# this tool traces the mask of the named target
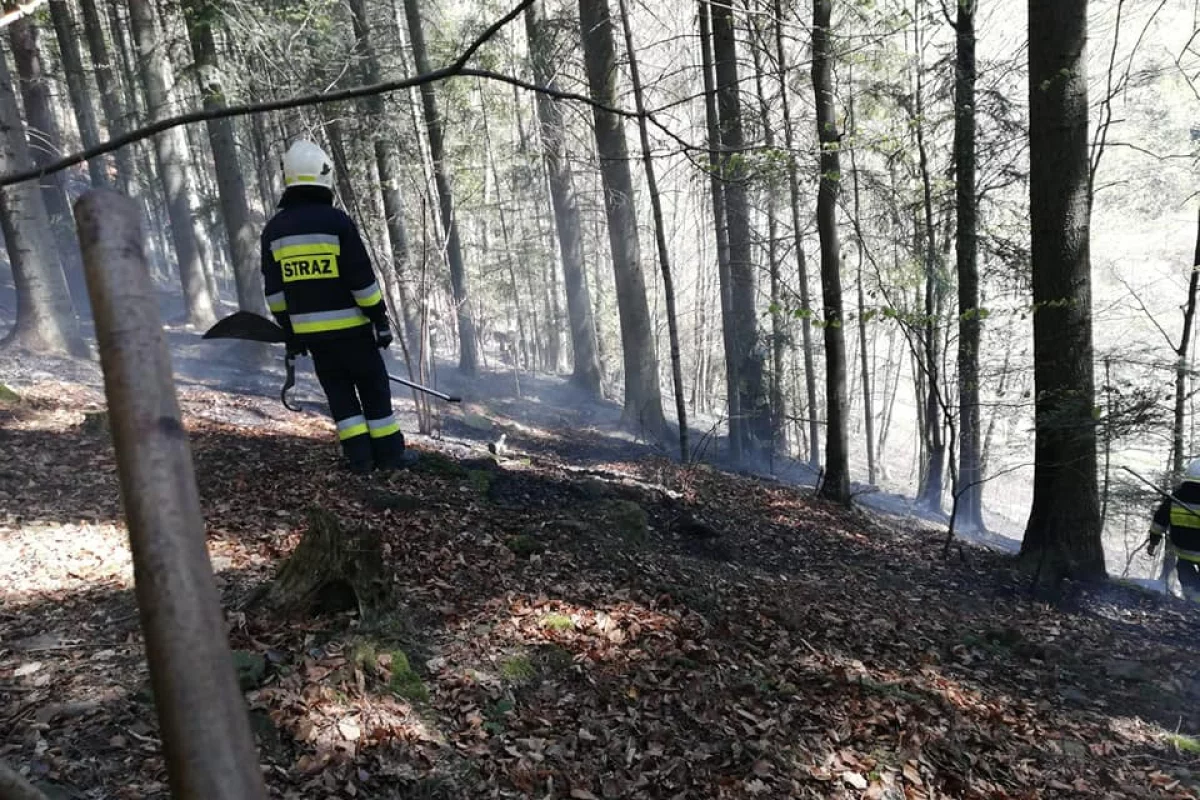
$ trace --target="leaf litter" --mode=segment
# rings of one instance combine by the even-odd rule
[[[206,518],[208,542],[267,783],[272,797],[723,798],[840,797],[890,798],[1200,797],[1197,616],[1180,604],[1129,590],[1073,588],[1051,602],[1032,597],[1005,557],[971,547],[949,562],[940,558],[940,537],[818,502],[807,491],[647,456],[577,468],[553,450],[494,460],[483,452],[461,469],[419,469],[361,479],[338,471],[328,422],[316,414],[276,415],[270,400],[190,387],[180,391]],[[0,529],[0,757],[40,784],[79,797],[148,798],[169,796],[137,618],[113,457],[98,389],[43,380],[3,409]],[[297,545],[311,506],[381,533],[394,607],[377,620],[347,614],[287,620],[242,605]],[[440,444],[422,440],[419,448],[431,463]],[[234,423],[271,417],[270,428]],[[569,432],[545,436],[559,449]]]

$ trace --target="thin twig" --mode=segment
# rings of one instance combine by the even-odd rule
[[[590,105],[625,118],[645,118],[660,131],[689,151],[701,151],[708,148],[690,143],[664,126],[648,111],[644,115],[637,112],[608,106],[582,94],[554,89],[490,70],[466,67],[466,63],[476,51],[535,0],[523,0],[520,4],[481,34],[456,61],[449,65],[415,77],[347,88],[333,91],[262,102],[231,105],[220,108],[190,112],[163,119],[35,168],[0,176],[0,187],[38,179],[182,125],[337,102],[403,90],[455,77],[475,77],[496,81],[543,94],[559,100],[570,100]]]

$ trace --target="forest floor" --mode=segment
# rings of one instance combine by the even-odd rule
[[[525,386],[522,398],[488,399],[488,387],[513,378],[496,373],[472,383],[463,409],[443,413],[441,438],[409,437],[423,457],[413,469],[387,476],[354,477],[338,470],[336,446],[309,376],[297,387],[308,411],[291,415],[276,400],[278,369],[230,380],[219,372],[222,357],[174,348],[210,548],[270,795],[285,798],[899,798],[1200,797],[1200,614],[1178,600],[1124,586],[1068,587],[1053,599],[1034,596],[1003,553],[958,543],[943,558],[943,534],[868,510],[823,504],[808,489],[671,461],[615,430],[615,407],[582,406],[562,392]],[[0,354],[0,380],[17,391],[0,400],[0,756],[55,798],[164,798],[168,793],[133,592],[133,578],[98,370],[89,364],[24,364]],[[314,507],[381,534],[392,602],[379,618],[361,621],[351,614],[285,618],[242,605],[294,550]],[[493,459],[483,445],[503,430],[512,452]]]

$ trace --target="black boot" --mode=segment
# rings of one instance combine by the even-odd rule
[[[375,466],[372,444],[369,435],[363,434],[341,441],[342,449],[350,472],[356,474],[369,474]]]
[[[415,453],[406,450],[403,434],[398,431],[387,436],[372,439],[372,447],[375,467],[382,471],[389,471],[401,469],[415,461]]]

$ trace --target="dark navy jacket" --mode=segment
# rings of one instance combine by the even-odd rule
[[[386,322],[386,307],[366,250],[356,225],[347,214],[332,205],[332,192],[322,187],[303,186],[287,188],[280,202],[278,212],[265,226],[261,239],[261,266],[267,303],[277,322],[302,344],[363,335],[365,326]]]
[[[1189,561],[1200,561],[1200,518],[1179,503],[1164,499],[1156,509],[1151,527],[1151,535],[1160,535],[1169,529],[1170,541],[1179,558]],[[1193,509],[1200,511],[1200,481],[1192,480],[1183,480],[1175,490],[1173,497],[1186,503]]]

